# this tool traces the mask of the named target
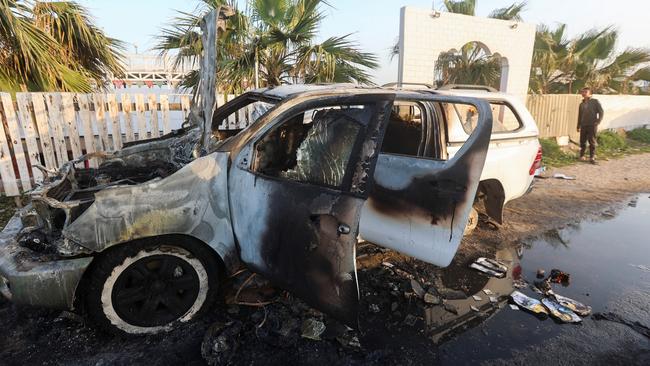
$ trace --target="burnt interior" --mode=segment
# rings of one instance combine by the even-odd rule
[[[366,106],[341,106],[336,108],[328,108],[299,114],[289,119],[279,127],[269,133],[255,145],[255,157],[253,166],[254,170],[268,176],[276,177],[314,184],[318,184],[333,187],[338,187],[342,185],[346,170],[354,147],[359,135],[369,116],[370,107]]]
[[[140,161],[136,163],[127,159],[112,159],[102,163],[97,167],[71,168],[66,176],[52,178],[53,182],[45,193],[45,197],[64,203],[74,201],[78,201],[77,205],[71,205],[65,208],[42,207],[40,215],[45,219],[47,225],[52,232],[61,232],[67,221],[71,222],[84,212],[94,202],[95,193],[111,186],[120,185],[136,185],[157,178],[164,178],[178,170],[179,165],[165,160],[147,160],[145,165]],[[87,160],[76,165],[87,164]]]
[[[421,109],[415,104],[398,103],[396,102],[392,109],[381,150],[382,153],[387,153],[414,156],[418,156],[423,138],[423,126]]]
[[[79,200],[80,201],[94,200],[94,193],[110,186],[118,184],[123,185],[131,185],[143,183],[155,178],[163,178],[170,175],[177,170],[176,165],[165,161],[152,161],[146,166],[138,166],[128,165],[124,160],[110,160],[95,168],[75,168],[71,172],[59,185],[54,186],[47,192],[47,196],[62,202]]]

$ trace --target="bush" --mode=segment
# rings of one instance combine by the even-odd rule
[[[614,151],[622,151],[627,149],[627,143],[624,137],[614,132],[610,131],[605,131],[598,134],[597,138],[599,149],[603,150]]]
[[[574,157],[572,154],[566,153],[563,151],[554,138],[542,138],[539,140],[542,148],[542,155],[543,165],[552,166],[561,166],[570,164],[574,161]]]
[[[627,132],[627,137],[633,140],[645,143],[650,144],[650,129],[642,128],[637,128],[635,129]]]

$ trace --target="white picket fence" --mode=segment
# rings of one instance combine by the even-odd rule
[[[5,196],[18,196],[34,187],[34,183],[42,180],[41,171],[31,166],[39,164],[51,169],[56,169],[64,163],[87,153],[98,151],[110,151],[119,150],[127,142],[158,137],[171,131],[170,111],[181,111],[184,119],[188,115],[190,107],[190,95],[179,95],[176,103],[171,103],[168,95],[144,94],[97,94],[61,93],[17,93],[14,101],[9,93],[0,93],[0,171],[1,187]],[[240,128],[238,121],[228,121],[220,129]],[[225,99],[220,95],[219,106]],[[91,165],[97,164],[91,160]]]

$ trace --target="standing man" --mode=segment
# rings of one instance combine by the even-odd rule
[[[600,103],[597,99],[592,98],[592,91],[588,86],[580,90],[583,100],[579,106],[579,113],[578,118],[577,131],[580,132],[580,160],[585,160],[585,152],[587,141],[589,144],[589,155],[591,164],[595,164],[595,151],[597,144],[597,137],[596,139],[598,125],[602,120],[604,113]]]

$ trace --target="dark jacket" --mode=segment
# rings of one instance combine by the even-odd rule
[[[604,113],[600,103],[597,99],[591,98],[587,100],[584,100],[580,103],[579,108],[578,122],[577,127],[586,126],[597,126],[601,121],[603,117]]]

